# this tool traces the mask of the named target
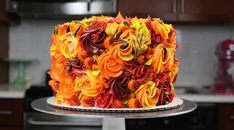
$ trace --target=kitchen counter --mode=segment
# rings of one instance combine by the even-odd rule
[[[193,102],[202,103],[234,103],[234,95],[226,95],[214,94],[211,90],[210,88],[200,87],[202,88],[196,87],[191,87],[183,88],[184,87],[177,88],[179,87],[175,88],[175,89],[177,96],[177,97],[193,101]]]
[[[9,85],[0,85],[0,100],[1,98],[8,99],[23,99],[25,94],[25,91],[21,90],[15,90],[10,88]]]
[[[177,94],[177,97],[185,99],[198,103],[234,103],[234,96],[232,95],[223,95],[207,94]]]

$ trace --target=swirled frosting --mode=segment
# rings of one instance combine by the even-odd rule
[[[76,20],[55,26],[51,41],[50,51],[51,61],[51,70],[48,72],[52,78],[48,83],[53,89],[57,104],[64,104],[74,106],[108,108],[151,108],[160,105],[164,105],[173,101],[174,96],[175,98],[174,84],[177,78],[179,61],[176,56],[176,51],[177,47],[176,40],[176,31],[171,24],[167,24],[158,18],[138,18],[122,17],[120,14],[115,17],[103,16],[94,16],[80,20]]]

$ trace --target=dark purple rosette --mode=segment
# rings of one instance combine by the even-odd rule
[[[168,82],[166,82],[162,84],[159,84],[157,88],[160,90],[160,94],[159,99],[157,105],[163,105],[167,104],[171,102],[175,96],[175,93],[173,84]]]
[[[66,71],[67,75],[75,78],[75,77],[84,73],[85,71],[83,64],[79,59],[74,59],[76,60],[68,60]]]
[[[130,90],[128,88],[128,83],[130,79],[130,76],[129,78],[126,74],[125,76],[123,76],[116,78],[111,79],[108,84],[109,88],[109,91],[114,93],[117,99],[121,100],[125,100],[128,99],[128,98],[130,94]]]
[[[106,37],[106,35],[105,31],[100,28],[96,26],[91,26],[88,28],[82,33],[80,38],[81,40],[80,45],[82,48],[82,49],[86,51],[88,55],[96,54],[99,55],[105,50],[105,48],[103,44],[104,41]]]

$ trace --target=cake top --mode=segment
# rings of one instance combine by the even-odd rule
[[[127,18],[123,18],[120,14],[116,17],[100,16],[95,16],[81,20],[75,20],[55,27],[50,48],[51,62],[51,67],[50,74],[52,79],[49,83],[52,87],[56,94],[56,101],[59,103],[66,103],[71,105],[94,106],[103,108],[118,107],[151,107],[157,105],[164,104],[171,101],[175,95],[173,83],[175,82],[178,71],[178,61],[175,55],[176,46],[175,34],[175,30],[172,25],[166,24],[158,18]]]

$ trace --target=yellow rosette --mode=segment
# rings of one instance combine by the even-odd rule
[[[99,70],[91,71],[89,70],[88,69],[82,77],[77,77],[75,80],[75,85],[76,89],[80,90],[82,95],[88,96],[90,97],[94,97],[98,95],[101,91],[102,90],[102,86],[101,85],[97,85],[97,79],[99,75]]]
[[[140,85],[138,89],[137,89],[135,93],[136,97],[136,99],[137,99],[142,103],[140,104],[144,107],[142,108],[151,108],[155,106],[156,106],[157,103],[159,98],[160,92],[161,91],[157,89],[157,84],[152,81],[149,81],[144,84]]]
[[[133,49],[132,44],[126,43],[128,42],[120,41],[117,43],[113,44],[113,46],[111,46],[109,52],[110,52],[110,56],[111,56],[116,59],[117,62],[122,63],[124,62],[122,61],[129,61],[133,59],[135,57],[132,54]]]
[[[159,34],[164,40],[168,39],[168,35],[170,31],[170,29],[173,27],[169,24],[166,24],[162,22],[162,21],[158,19],[153,19],[155,20],[151,22],[151,26],[156,34]]]
[[[133,49],[136,56],[138,56],[138,55],[143,53],[148,49],[148,45],[152,44],[151,43],[151,35],[148,29],[144,23],[142,23],[135,21],[131,26],[131,27],[136,29],[137,31],[134,33],[136,34],[130,33],[129,43],[133,45]]]
[[[153,55],[151,59],[152,59],[152,65],[151,65],[156,74],[160,73],[162,71],[163,59],[163,44],[159,44],[154,50],[154,51]]]
[[[60,38],[61,46],[61,52],[66,58],[71,59],[75,58],[77,55],[79,49],[78,48],[78,39],[77,41],[76,37],[74,37],[72,33],[68,33],[64,35]]]
[[[107,35],[115,37],[121,32],[121,27],[122,25],[121,24],[113,23],[108,23],[105,31]]]

